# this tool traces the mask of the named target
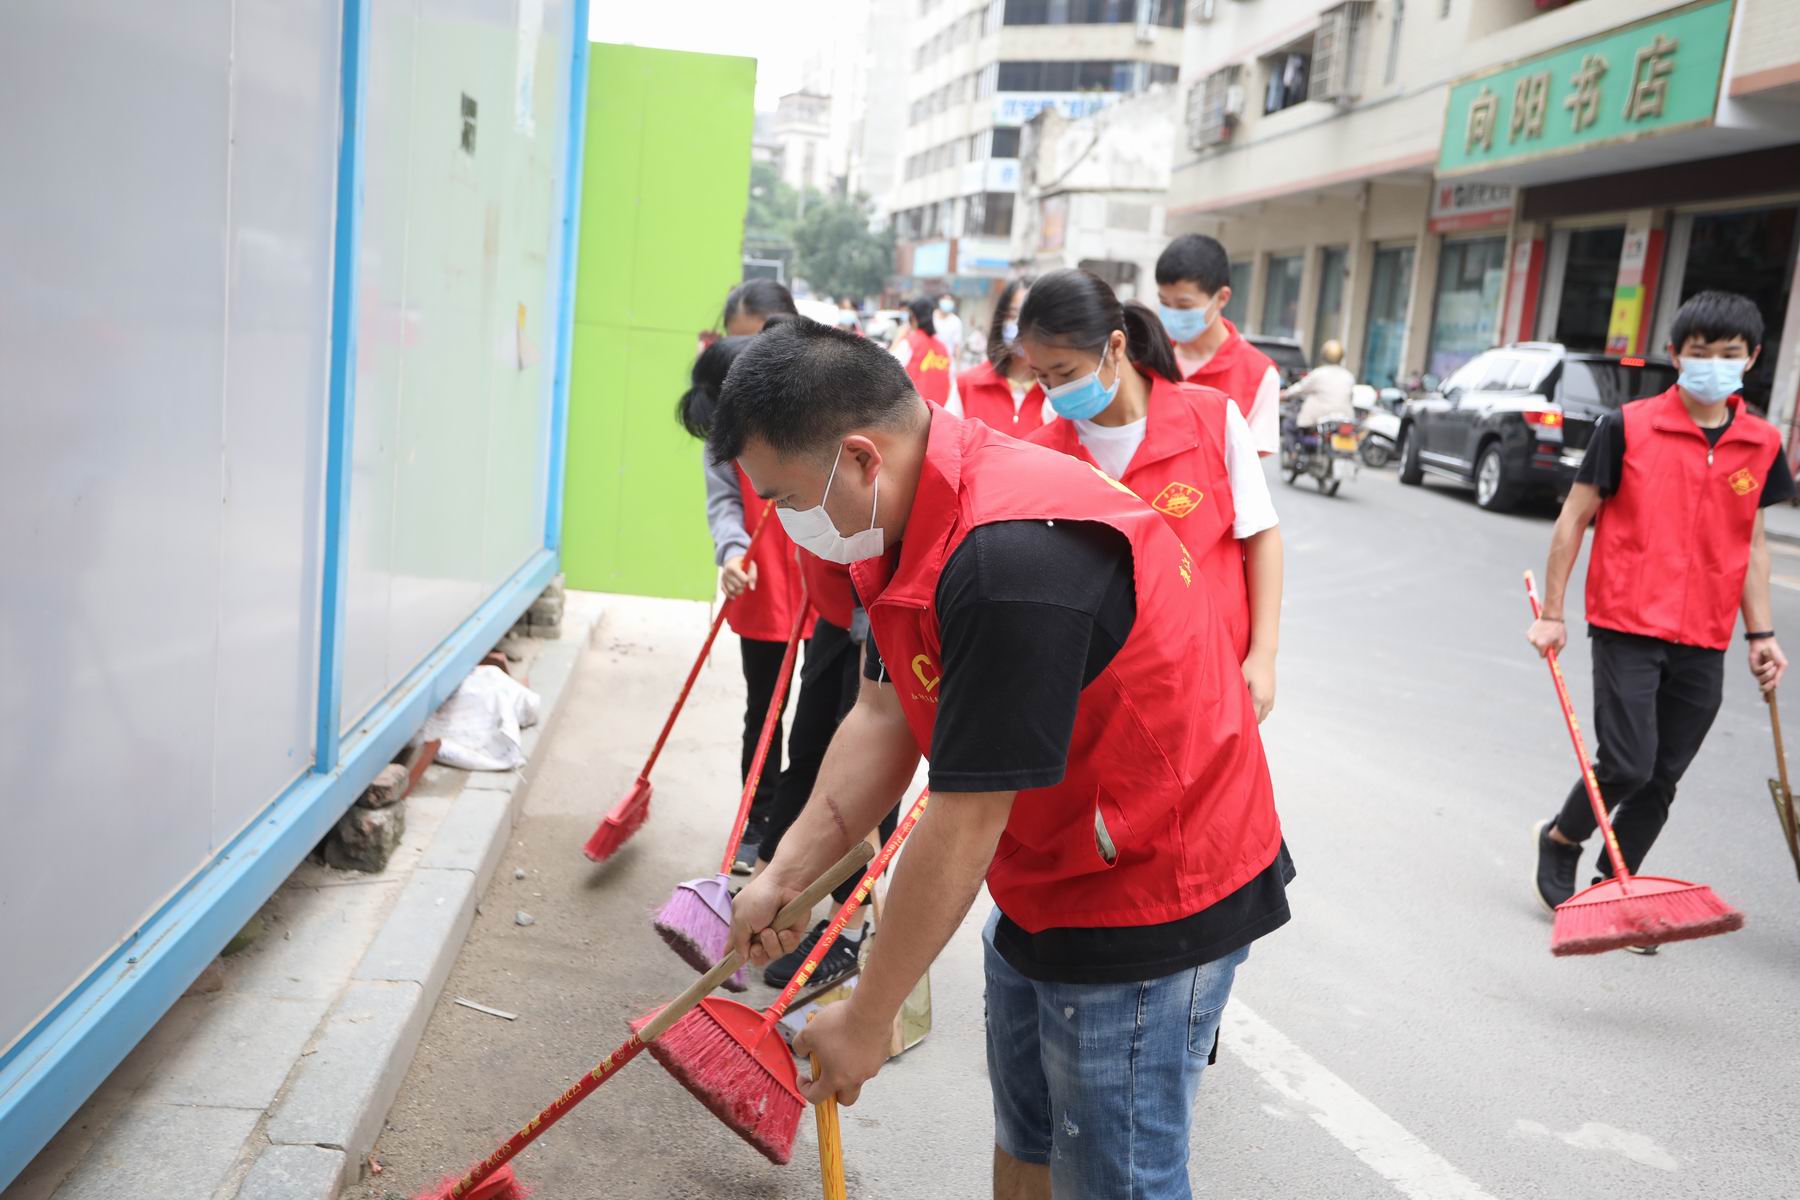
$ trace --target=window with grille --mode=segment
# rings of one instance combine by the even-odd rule
[[[1321,13],[1319,26],[1314,36],[1312,64],[1307,99],[1348,104],[1359,93],[1361,45],[1370,7],[1370,0],[1351,0]]]

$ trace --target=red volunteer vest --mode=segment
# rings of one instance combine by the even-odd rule
[[[1012,520],[1102,521],[1130,539],[1138,610],[1131,633],[1107,669],[1081,693],[1064,779],[1058,785],[1019,792],[986,879],[1000,909],[1024,929],[1136,926],[1168,922],[1196,913],[1250,881],[1274,859],[1282,837],[1250,695],[1205,586],[1195,587],[1193,558],[1150,507],[1090,466],[992,432],[981,424],[934,410],[926,455],[904,539],[896,552],[851,566],[877,641],[918,746],[929,755],[942,664],[935,591],[943,566],[964,537],[979,525]],[[1108,864],[1096,846],[1097,810],[1118,850]]]
[[[1229,334],[1211,359],[1187,378],[1186,382],[1213,388],[1223,392],[1237,403],[1242,414],[1248,419],[1263,380],[1274,365],[1272,360],[1245,340],[1227,318],[1219,317]]]
[[[921,396],[936,407],[947,402],[950,390],[950,360],[948,350],[940,340],[915,328],[908,336],[911,353],[906,365],[906,373]]]
[[[1173,531],[1197,557],[1200,574],[1209,583],[1240,664],[1249,651],[1250,610],[1242,547],[1233,532],[1235,509],[1225,457],[1227,396],[1213,389],[1173,383],[1153,375],[1147,410],[1145,435],[1121,481],[1163,515]],[[1057,418],[1027,440],[1061,451],[1093,466],[1094,461],[1080,441],[1075,423]]]
[[[1761,489],[1780,446],[1779,431],[1744,407],[1741,395],[1730,398],[1734,419],[1714,448],[1686,411],[1676,387],[1661,395],[1626,404],[1622,410],[1626,448],[1619,488],[1600,507],[1586,586],[1586,616],[1591,623],[1608,629],[1719,650],[1727,649],[1740,607]]]
[[[727,623],[740,638],[786,643],[799,599],[799,569],[795,560],[796,547],[780,525],[778,515],[772,513],[750,560],[757,566],[757,585],[726,604]],[[758,496],[742,469],[737,468],[747,533],[753,528],[767,502]]]
[[[964,415],[1014,437],[1028,438],[1043,426],[1044,393],[1039,385],[1033,383],[1021,403],[1015,406],[1009,381],[988,362],[984,361],[958,376],[957,385]]]
[[[851,627],[855,605],[855,595],[847,566],[823,560],[802,548],[797,548],[801,572],[806,581],[810,603],[819,616],[843,629]]]

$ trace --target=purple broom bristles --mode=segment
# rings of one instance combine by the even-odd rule
[[[678,885],[653,919],[653,927],[671,949],[697,971],[706,972],[723,960],[730,950],[730,909],[729,882],[723,877],[687,881]],[[741,967],[725,983],[726,990],[738,992],[748,989],[748,975]]]

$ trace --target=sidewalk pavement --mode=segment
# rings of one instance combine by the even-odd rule
[[[466,772],[433,765],[406,802],[406,833],[384,872],[371,876],[304,862],[259,912],[260,933],[249,947],[214,962],[5,1192],[0,1200],[329,1200],[360,1173],[501,855],[523,792],[539,765],[534,752],[554,718],[574,667],[602,612],[599,597],[569,591],[561,640],[539,642],[515,668],[541,696],[540,720],[522,735],[527,765],[516,772]]]

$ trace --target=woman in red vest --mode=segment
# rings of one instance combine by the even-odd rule
[[[1161,514],[1197,558],[1200,574],[1213,586],[1260,721],[1273,709],[1283,564],[1278,522],[1249,430],[1236,406],[1220,391],[1180,382],[1164,328],[1146,305],[1120,303],[1109,285],[1091,272],[1068,268],[1047,274],[1033,286],[1019,319],[1018,347],[1042,383],[1058,416],[1029,439],[1094,465],[1133,490]]]
[[[720,575],[720,588],[727,601],[726,620],[738,638],[746,693],[739,778],[747,778],[759,735],[774,694],[799,592],[799,574],[792,542],[772,518],[749,555],[752,528],[765,507],[736,466],[706,466],[707,517]],[[692,365],[690,386],[678,402],[677,416],[689,434],[704,439],[728,368],[751,338],[747,336],[728,336],[705,347]],[[765,764],[739,854],[737,869],[750,871],[759,840],[764,836],[782,777],[782,733],[778,727]],[[787,289],[763,279],[734,289],[725,307],[725,326],[743,328],[748,321],[743,293],[752,287],[762,293],[749,299],[777,307]],[[756,313],[754,323],[759,330],[771,314]]]
[[[765,872],[747,885],[734,906],[734,943],[758,961],[793,949],[804,926],[772,928],[778,907],[873,826],[909,785],[922,751],[930,760],[931,810],[913,833],[888,894],[888,919],[850,999],[818,1013],[795,1047],[818,1061],[807,1097],[851,1103],[887,1060],[891,1021],[986,884],[997,906],[984,931],[988,1055],[995,1116],[996,1195],[1187,1198],[1191,1107],[1235,975],[1254,940],[1286,922],[1287,860],[1254,713],[1223,623],[1188,551],[1154,510],[1099,470],[924,403],[890,356],[844,332],[800,321],[769,330],[743,352],[721,398],[708,443],[714,458],[736,458],[800,544],[828,561],[847,562],[870,615],[872,648],[859,697],[828,752],[814,794]]]
[[[947,408],[1015,437],[1028,438],[1052,416],[1026,358],[1015,351],[1020,311],[1032,284],[1030,279],[1016,279],[1004,285],[988,329],[986,361],[956,376],[954,395]]]
[[[943,407],[953,395],[950,352],[937,337],[931,301],[921,298],[908,302],[906,308],[910,318],[893,343],[893,354],[902,363],[916,391],[931,404]]]
[[[1763,508],[1794,499],[1795,486],[1777,429],[1748,410],[1738,388],[1760,352],[1764,326],[1759,309],[1743,295],[1704,291],[1683,303],[1672,324],[1669,351],[1680,373],[1676,385],[1657,396],[1628,404],[1597,426],[1556,526],[1546,568],[1542,615],[1527,632],[1540,654],[1565,647],[1565,590],[1591,521],[1596,533],[1584,592],[1594,676],[1596,773],[1627,869],[1636,874],[1665,821],[1679,781],[1698,752],[1722,702],[1724,655],[1741,612],[1750,669],[1765,693],[1777,686],[1788,664],[1772,628],[1769,551],[1765,539]],[[1557,816],[1537,824],[1536,890],[1551,910],[1574,895],[1582,843],[1597,829],[1583,782],[1577,780]],[[1600,880],[1613,875],[1604,847],[1595,866]]]

